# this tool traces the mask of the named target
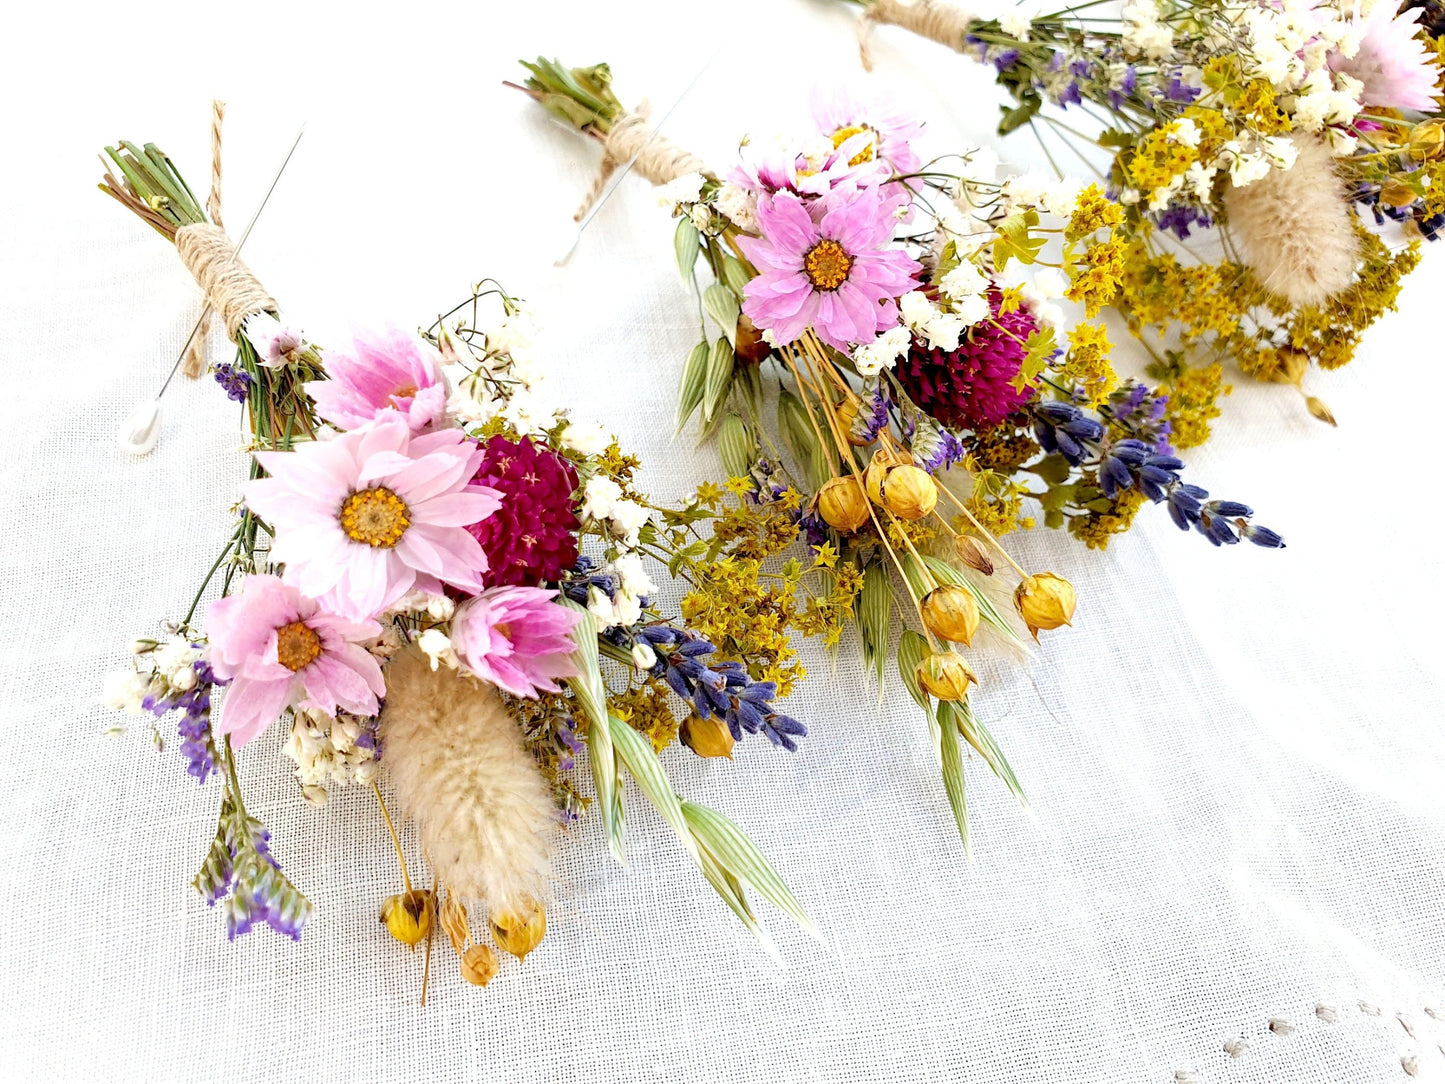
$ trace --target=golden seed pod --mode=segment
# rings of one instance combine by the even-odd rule
[[[489,917],[489,927],[493,937],[499,947],[513,955],[520,961],[542,941],[546,931],[546,919],[545,908],[537,903],[527,915],[510,912],[493,912]]]
[[[911,460],[908,456],[890,451],[886,448],[880,448],[873,455],[865,473],[864,486],[867,497],[871,502],[880,506],[884,504],[884,488],[887,475],[892,468],[906,464],[911,464]]]
[[[1332,426],[1337,426],[1337,421],[1329,407],[1321,400],[1313,396],[1306,398],[1306,408],[1313,417]]]
[[[886,473],[883,483],[883,503],[889,512],[898,518],[911,521],[921,519],[932,513],[938,501],[938,485],[928,472],[916,466],[909,464],[894,467]]]
[[[870,517],[867,501],[864,497],[856,478],[850,476],[833,478],[818,491],[818,510],[824,521],[834,528],[845,533],[852,533],[867,523]]]
[[[1039,630],[1051,630],[1070,624],[1076,608],[1076,593],[1070,582],[1052,573],[1045,572],[1025,577],[1014,591],[1014,605],[1037,643]]]
[[[435,902],[431,891],[415,890],[409,892],[388,897],[383,904],[379,918],[394,938],[413,949],[430,934],[435,914]]]
[[[854,428],[859,412],[859,401],[855,399],[846,399],[837,406],[837,417],[848,444],[855,447],[865,447],[873,443],[872,439],[861,437],[854,432]]]
[[[919,684],[930,694],[941,701],[961,701],[967,696],[969,685],[978,681],[962,656],[952,651],[932,654],[920,661],[916,673]]]
[[[726,757],[731,758],[735,741],[726,723],[715,716],[703,719],[693,713],[681,725],[679,736],[683,743],[697,755],[705,758]]]
[[[956,554],[965,564],[986,576],[993,574],[994,566],[987,552],[981,543],[973,536],[957,535],[954,542]]]
[[[923,622],[930,632],[942,639],[969,645],[979,626],[980,615],[977,603],[972,594],[964,587],[953,584],[944,584],[935,588],[926,595],[920,604],[920,610]]]
[[[441,925],[459,956],[464,955],[470,936],[469,921],[465,907],[453,892],[448,892],[439,909],[438,916]]]
[[[1395,208],[1405,207],[1415,202],[1418,197],[1410,186],[1392,177],[1387,179],[1382,183],[1378,198],[1382,204]]]
[[[459,964],[461,975],[465,980],[474,985],[485,987],[496,974],[499,968],[498,958],[490,945],[475,944],[460,955]]]
[[[1438,120],[1433,120],[1415,125],[1409,133],[1408,146],[1410,156],[1417,161],[1426,161],[1438,157],[1445,149],[1445,124]]]
[[[1278,359],[1278,367],[1273,376],[1275,382],[1299,386],[1307,372],[1309,364],[1309,355],[1303,351],[1290,347],[1282,347],[1275,352]]]

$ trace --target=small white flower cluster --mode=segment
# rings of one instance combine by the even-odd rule
[[[135,658],[132,668],[112,672],[106,676],[104,687],[104,701],[109,708],[133,715],[147,714],[143,702],[148,695],[156,700],[168,699],[193,690],[199,681],[194,664],[203,657],[203,650],[194,646],[184,637],[173,634],[162,640],[139,638],[134,643]]]
[[[588,479],[583,488],[582,514],[606,529],[619,549],[610,569],[618,584],[612,598],[596,586],[589,587],[588,608],[604,628],[635,624],[641,617],[643,599],[659,590],[647,574],[641,555],[637,552],[640,531],[651,514],[646,506],[624,496],[621,487],[612,479],[599,475]]]
[[[756,198],[746,190],[739,186],[730,182],[725,182],[721,186],[714,200],[714,206],[718,212],[744,231],[754,231],[757,227],[757,209]]]
[[[544,393],[545,371],[535,360],[530,348],[538,326],[529,310],[514,307],[514,312],[503,311],[484,331],[481,351],[445,329],[442,334],[443,372],[450,390],[447,410],[467,429],[500,417],[523,435],[542,435],[557,426],[561,413]]]
[[[298,711],[282,752],[296,764],[295,775],[308,802],[316,806],[324,805],[329,797],[327,786],[344,786],[351,783],[369,785],[375,777],[378,762],[374,745],[357,743],[366,728],[358,717],[344,712],[333,718],[319,711]]]
[[[1019,284],[1025,306],[1039,323],[1056,327],[1063,326],[1064,314],[1062,308],[1054,302],[1064,297],[1069,286],[1069,280],[1063,272],[1055,268],[1044,267],[1035,271],[1031,279],[1026,279]]]
[[[260,364],[269,368],[282,368],[299,360],[310,351],[300,330],[283,323],[273,314],[265,312],[249,315],[243,322],[243,333],[256,351]]]
[[[897,360],[907,352],[911,345],[913,336],[909,327],[895,326],[882,333],[872,342],[857,346],[851,356],[858,373],[865,378],[876,377],[883,369],[891,369]]]
[[[660,204],[670,208],[684,208],[692,224],[699,232],[716,233],[717,229],[708,203],[704,202],[701,195],[706,179],[700,172],[689,172],[655,188],[655,194]]]
[[[1246,74],[1271,82],[1296,129],[1318,134],[1328,125],[1349,125],[1361,111],[1362,83],[1348,74],[1331,70],[1331,58],[1351,59],[1358,54],[1363,36],[1363,20],[1330,4],[1315,5],[1314,0],[1284,0],[1279,4],[1252,4],[1241,9],[1236,17],[1242,30]],[[1335,154],[1353,153],[1356,141],[1348,137],[1332,138]]]
[[[1127,56],[1142,57],[1157,61],[1169,58],[1174,50],[1173,30],[1168,24],[1160,20],[1160,10],[1155,0],[1130,0],[1122,6],[1120,14],[1123,25],[1122,43]]]
[[[1003,192],[1009,212],[1028,209],[1042,210],[1056,217],[1067,218],[1073,214],[1080,194],[1085,186],[1081,179],[1070,177],[1053,180],[1036,171],[1032,171],[1013,177],[1003,183]]]
[[[1030,15],[1016,7],[1001,14],[997,20],[1000,30],[1005,34],[1023,43],[1028,42],[1032,19]]]

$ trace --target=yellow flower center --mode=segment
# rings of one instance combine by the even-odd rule
[[[299,671],[314,661],[322,652],[321,641],[317,634],[303,622],[298,620],[277,629],[277,649],[278,661],[291,671]]]
[[[831,137],[834,148],[841,147],[843,143],[857,135],[869,132],[872,138],[863,150],[853,156],[849,161],[849,166],[857,166],[874,159],[874,148],[878,141],[878,133],[869,127],[858,125],[854,125],[837,129]]]
[[[413,398],[417,395],[418,389],[416,385],[406,385],[392,393],[392,398],[399,399],[409,399]]]
[[[812,284],[823,291],[835,290],[847,279],[854,260],[838,242],[830,239],[823,239],[804,256],[804,269]]]
[[[352,540],[375,547],[390,548],[397,544],[411,524],[408,507],[395,493],[384,487],[379,486],[353,493],[343,503],[338,514],[338,519],[343,529]]]

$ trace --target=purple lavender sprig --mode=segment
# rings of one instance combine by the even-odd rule
[[[701,718],[717,717],[727,723],[734,740],[740,740],[744,733],[764,733],[772,743],[796,752],[795,738],[807,735],[806,727],[798,721],[777,711],[770,702],[777,696],[776,684],[768,681],[753,681],[742,663],[733,661],[708,663],[706,657],[717,652],[717,647],[696,633],[663,625],[650,625],[641,629],[638,635],[658,656],[652,673],[664,677],[674,692],[691,705]]]
[[[177,725],[182,754],[187,760],[187,773],[203,784],[217,770],[217,753],[211,728],[212,691],[217,682],[209,664],[203,659],[191,664],[197,676],[197,683],[192,689],[169,697],[146,696],[142,701],[142,707],[160,717],[174,710],[182,711],[182,716]]]

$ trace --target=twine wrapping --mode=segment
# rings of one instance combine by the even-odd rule
[[[660,186],[688,173],[703,173],[706,169],[705,162],[648,127],[649,105],[644,101],[635,112],[626,113],[616,120],[603,140],[603,158],[597,175],[574,217],[574,221],[580,221],[594,205],[616,169],[630,161],[634,162],[633,168],[653,185]]]
[[[872,31],[875,25],[896,25],[958,52],[963,52],[965,35],[975,18],[963,9],[930,0],[917,0],[913,3],[906,3],[901,0],[875,0],[860,16],[857,26],[861,62],[866,70],[871,71],[873,67],[871,44]]]
[[[236,249],[224,230],[221,206],[221,127],[225,111],[224,102],[213,101],[211,124],[211,185],[207,203],[207,213],[211,221],[180,227],[175,236],[176,249],[186,267],[203,290],[208,304],[186,354],[181,371],[188,377],[195,379],[206,369],[205,349],[210,330],[210,313],[218,312],[224,321],[231,342],[237,341],[244,320],[255,312],[277,311],[277,303],[237,256]]]

